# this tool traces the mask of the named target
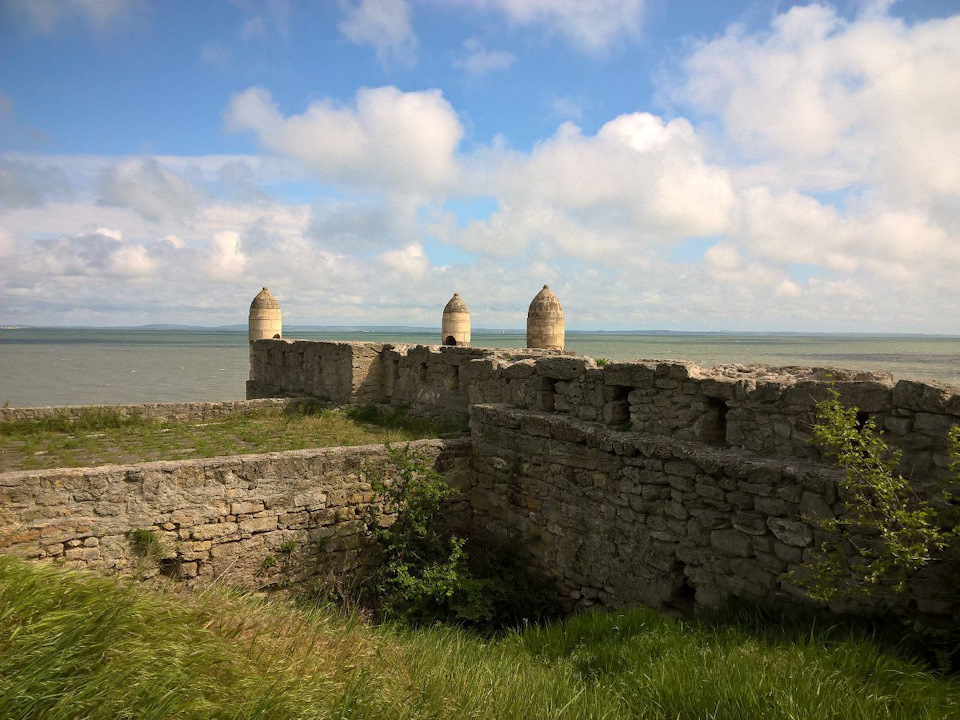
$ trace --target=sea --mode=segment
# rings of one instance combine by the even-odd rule
[[[0,328],[0,405],[19,407],[66,405],[243,400],[248,369],[247,331],[211,329]],[[566,332],[566,350],[618,362],[641,359],[693,361],[704,367],[729,363],[841,368],[891,372],[895,379],[934,379],[960,388],[960,337],[921,335],[846,335],[820,334],[632,332]],[[289,331],[286,339],[331,340],[437,344],[440,332],[386,331]],[[471,345],[495,348],[523,348],[526,340],[523,331],[474,331]]]

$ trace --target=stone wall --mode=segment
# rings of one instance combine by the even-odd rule
[[[99,405],[32,407],[10,407],[0,408],[0,422],[13,421],[34,421],[54,417],[76,419],[84,415],[109,413],[127,417],[136,416],[145,420],[157,420],[173,422],[182,422],[200,420],[255,412],[267,409],[283,409],[298,401],[288,398],[212,402],[152,403],[124,405]]]
[[[818,520],[843,513],[836,486],[838,468],[796,457],[776,458],[652,434],[625,431],[556,414],[519,410],[503,405],[480,405],[472,407],[473,453],[473,485],[468,495],[476,525],[527,551],[534,568],[554,580],[568,606],[646,604],[667,609],[690,610],[695,604],[714,605],[728,595],[803,596],[802,591],[783,577],[785,573],[800,571],[812,548],[824,538]],[[907,597],[888,603],[887,608],[933,615],[960,616],[960,577],[928,572],[916,578]]]
[[[641,603],[680,608],[713,603],[730,594],[800,595],[782,576],[800,569],[822,532],[816,521],[842,512],[835,487],[840,471],[809,443],[816,404],[835,387],[845,404],[858,406],[860,422],[874,421],[892,447],[902,450],[901,470],[917,492],[930,497],[935,483],[949,476],[948,430],[960,422],[960,390],[934,382],[894,381],[889,374],[815,368],[724,365],[706,369],[684,362],[642,361],[599,365],[589,358],[542,352],[353,343],[349,349],[318,344],[260,341],[254,353],[262,357],[254,387],[264,394],[295,395],[312,386],[322,397],[405,406],[415,413],[453,418],[470,412],[473,441],[473,484],[468,495],[477,530],[488,529],[529,550],[538,570],[556,579],[570,605]],[[933,614],[958,614],[958,580],[926,574],[899,608]],[[316,380],[327,376],[339,378],[331,388]],[[321,358],[312,367],[307,357]]]
[[[285,580],[302,581],[312,576],[349,573],[360,563],[363,540],[361,517],[372,498],[369,485],[359,475],[364,463],[381,461],[387,455],[384,445],[310,450],[123,466],[0,473],[0,550],[28,558],[64,561],[68,566],[154,574],[162,570],[193,583],[227,576],[229,583],[243,587],[257,587]],[[465,485],[464,472],[470,449],[468,440],[412,442],[451,482]],[[145,558],[133,531],[150,531],[159,541],[159,557]]]
[[[902,469],[921,496],[948,473],[947,431],[960,422],[960,390],[931,382],[894,381],[888,374],[821,369],[730,365],[704,369],[690,363],[647,361],[598,365],[593,359],[546,352],[381,344],[262,340],[255,343],[248,397],[317,397],[334,402],[405,406],[413,413],[450,419],[471,417],[472,440],[420,443],[462,491],[474,531],[491,531],[528,550],[535,568],[555,579],[570,605],[646,603],[679,609],[716,602],[728,594],[798,595],[782,574],[799,569],[819,537],[817,520],[841,513],[836,487],[838,470],[808,444],[814,406],[835,386],[845,403],[859,407],[861,422],[872,418],[903,455]],[[224,575],[240,585],[255,585],[353,569],[360,560],[359,517],[371,496],[356,472],[365,460],[384,456],[384,448],[333,449],[80,470],[0,474],[0,546],[24,556],[123,569],[140,563],[128,532],[149,529],[161,537],[165,567],[192,582]],[[959,579],[926,574],[899,608],[936,615],[958,613]]]
[[[945,478],[949,464],[946,437],[949,428],[960,422],[960,390],[934,382],[894,381],[889,374],[818,368],[774,368],[758,365],[722,365],[707,369],[685,362],[645,361],[599,365],[592,359],[542,351],[355,343],[264,340],[255,343],[254,379],[248,383],[248,397],[316,396],[342,403],[375,403],[407,407],[414,413],[449,419],[466,419],[472,404],[503,403],[516,408],[541,411],[672,438],[749,451],[766,457],[819,459],[820,453],[808,443],[815,405],[835,386],[846,404],[858,406],[863,420],[872,417],[892,445],[903,450],[903,474],[932,481]]]

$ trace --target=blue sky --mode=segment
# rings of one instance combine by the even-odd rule
[[[168,322],[214,325],[244,321],[249,302],[263,284],[271,287],[291,324],[437,325],[445,300],[459,291],[480,327],[523,327],[527,304],[545,282],[558,292],[571,329],[626,329],[919,332],[960,334],[960,7],[960,0],[861,1],[813,4],[756,0],[412,0],[274,1],[2,0],[0,4],[0,324],[113,325]]]

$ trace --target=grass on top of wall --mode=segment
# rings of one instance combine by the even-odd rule
[[[455,719],[617,718],[676,719],[737,718],[743,720],[937,718],[960,718],[960,680],[936,677],[915,663],[905,660],[866,635],[832,626],[768,624],[757,615],[683,621],[667,618],[647,609],[574,616],[562,622],[489,638],[445,626],[415,631],[368,624],[325,607],[299,605],[281,596],[239,595],[219,587],[188,593],[150,589],[119,580],[0,557],[0,717],[30,720],[141,718],[298,718]]]
[[[288,411],[273,409],[196,421],[164,422],[99,410],[72,419],[64,415],[37,420],[0,422],[0,472],[68,467],[87,467],[108,464],[125,464],[157,460],[172,460],[335,446],[345,446],[404,441],[436,437],[443,429],[429,423],[405,418],[401,411],[386,414],[367,408]]]

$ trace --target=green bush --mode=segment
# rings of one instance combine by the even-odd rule
[[[889,448],[870,418],[861,424],[856,407],[844,408],[836,388],[831,388],[827,399],[818,403],[811,442],[820,447],[826,456],[834,458],[846,472],[838,487],[845,512],[840,517],[821,520],[819,525],[829,533],[807,565],[808,575],[792,578],[805,587],[813,598],[825,601],[840,598],[875,595],[883,591],[903,592],[913,574],[928,564],[943,561],[960,532],[954,517],[951,528],[942,526],[939,508],[916,494],[910,482],[899,473],[901,452]],[[954,427],[949,434],[952,469],[960,480],[960,427]]]
[[[513,553],[489,541],[471,543],[479,551],[476,559],[471,560],[467,552],[467,541],[449,530],[442,509],[458,493],[433,469],[427,466],[424,456],[408,447],[388,447],[389,459],[384,463],[366,465],[364,473],[378,497],[367,513],[366,526],[375,539],[381,556],[370,580],[383,617],[419,625],[446,622],[480,628],[512,626],[526,620],[538,620],[557,611],[551,585],[533,579]]]
[[[428,624],[442,619],[474,625],[487,621],[492,617],[492,606],[488,596],[488,583],[473,576],[468,567],[463,539],[446,531],[441,514],[442,505],[457,494],[434,469],[428,467],[422,455],[405,446],[388,448],[389,462],[366,465],[365,474],[380,502],[371,505],[366,520],[367,527],[377,542],[382,558],[372,577],[373,585],[385,617],[405,620],[415,624]]]

